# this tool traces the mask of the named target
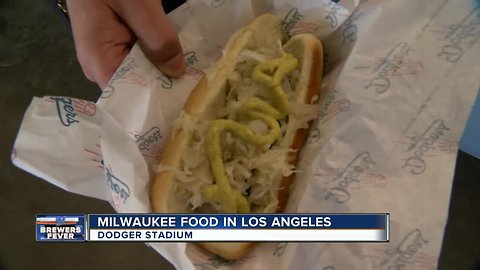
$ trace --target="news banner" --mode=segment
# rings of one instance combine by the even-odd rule
[[[389,242],[389,214],[231,214],[214,214],[210,215],[198,214],[124,214],[48,215],[44,214],[36,216],[36,240],[40,242],[65,242],[132,241],[155,242],[193,242],[214,241],[223,242],[236,241],[259,242]]]

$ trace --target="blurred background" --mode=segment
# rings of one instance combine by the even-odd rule
[[[73,97],[96,101],[100,93],[99,87],[85,79],[75,56],[73,41],[68,22],[56,8],[53,0],[0,0],[0,112],[0,230],[3,234],[0,239],[0,270],[21,269],[136,269],[173,269],[171,265],[150,248],[141,243],[87,243],[55,244],[35,243],[35,213],[113,213],[113,210],[107,202],[67,193],[48,183],[13,166],[10,160],[10,152],[24,113],[33,96],[56,95]],[[477,227],[480,222],[480,160],[470,155],[460,151],[458,157],[448,222],[441,257],[438,265],[440,269],[480,269],[480,234]],[[470,135],[469,143],[463,143],[470,153],[475,153],[472,143],[479,136]],[[478,129],[471,129],[478,133]]]

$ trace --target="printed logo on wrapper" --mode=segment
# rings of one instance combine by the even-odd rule
[[[100,98],[108,98],[112,96],[114,94],[115,90],[113,86],[109,85],[104,89],[103,88],[102,95],[101,93]]]
[[[91,117],[95,115],[97,110],[96,105],[95,103],[83,100],[74,99],[73,102],[77,113],[86,115]]]
[[[59,119],[62,125],[68,127],[80,122],[76,114],[82,114],[90,117],[95,115],[96,111],[96,104],[92,102],[64,97],[47,97],[44,101],[55,103]]]
[[[402,166],[402,168],[409,170],[411,174],[418,175],[424,173],[427,167],[427,163],[424,157],[446,154],[456,153],[457,147],[457,143],[453,141],[449,141],[441,138],[446,132],[450,130],[445,124],[442,119],[436,119],[423,131],[422,135],[410,137],[410,141],[406,151],[409,155],[405,160]],[[398,143],[406,143],[403,141],[395,141]]]
[[[469,13],[458,23],[440,27],[439,30],[437,27],[430,31],[441,35],[437,40],[445,42],[441,49],[436,56],[450,63],[455,63],[459,61],[468,50],[477,43],[480,37],[480,9],[478,6]]]
[[[372,70],[374,74],[364,87],[367,90],[373,90],[379,94],[385,93],[391,87],[391,78],[395,76],[417,75],[423,72],[424,69],[423,62],[407,58],[413,49],[407,42],[400,42],[391,49],[386,56],[378,60]],[[369,67],[356,67],[356,69],[365,68],[371,68]]]
[[[87,147],[83,149],[87,154],[91,156],[91,160],[95,163],[96,167],[106,172],[106,184],[112,195],[112,203],[117,210],[121,210],[123,205],[125,204],[127,200],[130,196],[130,190],[128,186],[112,173],[114,172],[110,166],[105,166],[102,153],[100,144],[96,143],[93,147]],[[100,136],[97,137],[100,138]]]
[[[273,256],[280,257],[282,256],[286,249],[288,244],[287,242],[281,242],[277,244],[273,253],[272,254]]]
[[[327,11],[328,10],[327,14],[324,18],[328,23],[329,21],[329,26],[332,28],[334,28],[338,26],[338,11],[341,10],[340,5],[339,7],[336,3],[332,1],[328,3]]]
[[[350,17],[352,15],[351,14],[348,9],[346,9],[336,3],[340,1],[331,1],[327,4],[323,6],[327,6],[323,9],[327,10],[327,13],[324,18],[325,21],[328,22],[328,26],[333,29],[343,24],[346,18]]]
[[[302,20],[305,15],[301,14],[297,8],[292,8],[286,15],[282,22],[283,28],[289,37],[290,36],[303,33],[313,33],[317,31],[319,27],[316,23]]]
[[[157,79],[155,80],[160,81],[161,84],[159,85],[164,89],[171,89],[173,86],[173,82],[171,78],[163,74],[161,74],[155,78]]]
[[[106,167],[106,177],[107,187],[111,190],[112,198],[112,202],[115,207],[117,210],[122,209],[122,207],[130,196],[130,190],[128,186],[113,174],[112,169],[108,167]]]
[[[349,190],[362,189],[382,188],[386,188],[388,184],[386,177],[384,175],[374,171],[370,169],[370,171],[359,174],[356,179],[359,181],[354,181],[348,186]],[[326,185],[331,185],[332,181],[330,179],[333,177],[337,177],[341,172],[344,168],[329,168],[325,169],[317,168],[314,172],[314,177],[318,178],[321,181]]]
[[[100,144],[97,143],[90,147],[86,147],[83,149],[85,153],[90,156],[90,160],[95,164],[95,166],[103,171],[105,169],[102,152]],[[100,139],[100,136],[98,136],[98,139]]]
[[[327,194],[324,199],[333,201],[333,202],[341,204],[348,202],[352,198],[351,191],[353,189],[379,187],[385,187],[387,183],[384,176],[373,171],[375,164],[369,152],[362,152],[356,156],[349,162],[345,168],[334,171],[332,180],[331,181],[325,176],[332,176],[331,172],[325,172],[319,169],[313,175],[321,180],[325,179],[322,183],[327,185]]]
[[[351,104],[350,100],[346,99],[347,98],[336,99],[336,95],[339,90],[333,89],[332,93],[326,97],[322,107],[317,118],[318,122],[317,127],[312,130],[308,139],[308,143],[312,144],[317,142],[320,138],[320,130],[318,126],[324,124],[338,115],[342,113],[346,112],[350,110]]]
[[[296,25],[303,17],[303,15],[299,12],[298,8],[292,8],[286,15],[282,22],[282,23],[284,30],[287,34],[287,35],[291,35],[292,30],[293,30]]]
[[[199,61],[195,51],[189,51],[185,53],[185,58],[187,66],[186,73],[185,71],[184,78],[187,78],[199,81],[203,76],[203,71],[200,69],[194,67],[195,64],[200,62]]]
[[[143,156],[154,161],[158,160],[162,150],[160,146],[161,139],[163,138],[160,131],[160,127],[155,126],[143,133],[136,131],[128,131],[133,136],[138,147]]]
[[[138,86],[145,87],[147,86],[147,82],[144,76],[136,72],[132,71],[130,72],[129,72],[124,76],[124,80],[121,81],[117,81],[117,84],[126,84]]]
[[[437,258],[421,251],[428,243],[422,233],[419,229],[414,229],[406,234],[396,246],[387,246],[383,248],[376,248],[374,249],[376,253],[372,254],[367,254],[365,257],[369,258],[373,263],[375,269],[437,269]]]
[[[319,141],[321,136],[320,131],[321,130],[317,127],[316,127],[310,131],[309,136],[307,140],[307,141],[309,144],[313,144]]]
[[[342,99],[335,100],[335,94],[329,96],[325,102],[323,107],[321,109],[318,117],[317,119],[321,122],[319,123],[324,123],[330,120],[336,116],[341,113],[347,112],[350,110],[351,104],[350,100],[345,98],[340,98]]]
[[[358,28],[354,21],[356,21],[361,17],[362,13],[356,10],[356,11],[349,16],[342,26],[342,45],[345,45],[347,42],[352,43],[356,41],[357,39]]]
[[[124,60],[124,61],[121,66],[114,74],[111,80],[110,79],[110,84],[116,83],[117,82],[121,80],[122,81],[128,81],[129,79],[129,75],[136,67],[137,69],[137,63],[136,63],[134,58],[129,57]],[[138,79],[133,79],[132,82],[137,82]]]
[[[58,116],[61,123],[63,125],[67,127],[79,122],[77,115],[73,106],[73,102],[71,98],[57,97],[51,97],[52,100],[55,101],[57,109]]]
[[[108,86],[104,89],[102,93],[101,98],[107,98],[111,96],[115,91],[114,84],[123,84],[134,85],[143,87],[147,86],[147,81],[144,76],[134,71],[138,66],[133,57],[127,57],[123,62],[118,70],[114,74],[111,79]]]
[[[201,69],[194,67],[195,64],[199,62],[195,51],[187,51],[184,55],[187,67],[186,71],[183,77],[184,78],[197,80],[197,81],[201,79],[203,75],[203,73]],[[170,89],[174,86],[174,82],[173,79],[163,74],[159,74],[155,79],[160,82],[160,86],[164,89]]]

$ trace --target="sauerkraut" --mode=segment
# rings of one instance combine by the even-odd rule
[[[277,52],[256,52],[248,49],[243,51],[237,59],[235,70],[227,75],[227,82],[223,95],[214,105],[216,114],[195,121],[186,114],[182,113],[174,126],[174,130],[181,128],[192,134],[191,141],[184,152],[179,169],[159,167],[163,170],[168,169],[174,171],[175,179],[172,191],[174,193],[173,200],[183,202],[184,211],[195,212],[208,212],[220,210],[219,205],[204,198],[201,191],[203,187],[215,182],[209,167],[209,162],[205,152],[206,147],[204,138],[210,121],[214,119],[231,119],[239,122],[247,126],[255,132],[265,134],[269,131],[266,124],[258,120],[243,120],[237,117],[236,113],[242,104],[254,97],[260,98],[271,104],[269,89],[251,78],[252,71],[260,63],[284,53],[281,47]],[[289,163],[288,154],[294,151],[289,147],[298,128],[308,128],[308,122],[314,119],[318,112],[317,106],[305,104],[298,102],[298,92],[296,88],[300,71],[296,70],[285,78],[282,84],[288,98],[290,106],[289,114],[287,119],[280,121],[282,136],[272,145],[265,147],[260,147],[247,143],[228,132],[223,133],[221,137],[221,147],[226,174],[228,175],[230,186],[248,199],[252,212],[257,213],[274,213],[278,204],[277,194],[280,188],[282,177],[291,175],[295,170],[295,166]]]

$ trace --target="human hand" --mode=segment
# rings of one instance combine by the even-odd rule
[[[137,39],[144,53],[161,72],[172,77],[178,77],[184,73],[186,66],[181,46],[176,32],[166,17],[160,0],[68,0],[67,3],[76,47],[77,57],[85,75],[88,79],[97,83],[102,89],[106,87],[111,77]]]

